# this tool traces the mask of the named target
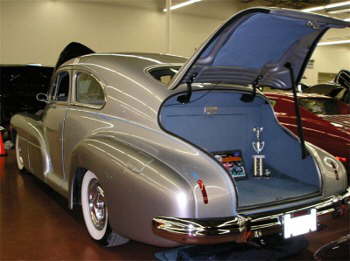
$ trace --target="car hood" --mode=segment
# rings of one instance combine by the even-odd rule
[[[248,86],[258,79],[261,86],[269,86],[274,88],[291,89],[291,79],[289,70],[286,68],[286,64],[290,64],[294,72],[294,81],[299,82],[308,61],[321,36],[330,28],[342,28],[350,26],[350,23],[324,16],[286,9],[270,8],[252,8],[239,13],[227,21],[217,32],[213,34],[182,68],[170,84],[169,88],[174,89],[182,83],[219,83],[236,84]]]
[[[286,97],[292,101],[293,99],[293,93],[291,92],[284,91],[276,92],[272,92],[264,91],[263,93],[269,96],[283,97],[287,98]],[[327,99],[331,100],[332,99],[331,97],[316,93],[298,93],[298,98],[314,98]]]
[[[95,52],[83,44],[76,42],[71,42],[62,50],[57,61],[55,66],[55,70],[57,70],[59,66],[60,66],[69,60],[80,56],[90,54]]]
[[[304,121],[304,127],[316,129],[331,133],[339,137],[345,138],[348,143],[350,142],[350,115],[341,115],[343,114],[335,115],[318,115],[311,112],[305,109],[302,109],[302,118],[306,123]],[[289,95],[282,94],[276,93],[264,92],[264,95],[271,99],[276,101],[281,100],[288,102],[290,106],[289,108],[280,106],[273,108],[279,117],[283,115],[294,115],[294,110],[290,111],[290,108],[294,108],[293,107],[293,98]],[[328,97],[315,95],[310,97],[313,97],[327,99],[332,99]],[[305,96],[300,96],[307,98],[311,96]]]
[[[346,114],[344,115],[323,115],[319,116],[321,117],[325,120],[329,121],[332,125],[336,127],[340,130],[346,132],[350,137],[350,115]]]

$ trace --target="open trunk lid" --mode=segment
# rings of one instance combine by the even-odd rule
[[[203,45],[182,68],[173,81],[169,88],[174,89],[179,85],[183,83],[222,83],[243,85],[247,86],[258,80],[260,85],[268,86],[281,89],[292,89],[290,74],[285,64],[290,64],[294,72],[294,82],[299,82],[309,59],[320,38],[329,28],[342,28],[350,26],[350,23],[324,16],[286,9],[268,8],[254,8],[243,11],[232,17],[211,37]]]

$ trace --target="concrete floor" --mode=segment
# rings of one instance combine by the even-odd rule
[[[121,247],[103,248],[91,240],[85,228],[80,210],[70,211],[67,206],[66,200],[32,175],[28,174],[21,174],[17,171],[13,150],[8,157],[0,158],[0,260],[74,260],[149,260],[154,259],[154,253],[163,249],[135,242],[131,242]],[[336,219],[329,217],[322,219],[328,224],[322,231],[308,235],[309,247],[304,251],[289,260],[311,260],[314,252],[324,244],[349,233],[349,212],[346,215]]]

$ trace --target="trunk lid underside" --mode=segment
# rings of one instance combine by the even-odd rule
[[[187,82],[200,83],[223,83],[245,85],[252,84],[258,77],[260,85],[283,89],[291,89],[291,80],[286,64],[290,64],[294,72],[294,82],[298,82],[303,74],[306,65],[321,36],[330,28],[343,28],[349,26],[347,22],[319,15],[284,9],[273,9],[255,8],[246,10],[234,16],[215,33],[183,67],[174,79],[169,88],[174,89],[179,85]]]

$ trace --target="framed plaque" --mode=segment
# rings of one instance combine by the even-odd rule
[[[235,178],[246,178],[246,172],[245,165],[243,159],[242,152],[239,150],[233,150],[231,151],[213,152],[214,157],[218,160],[229,173]]]

